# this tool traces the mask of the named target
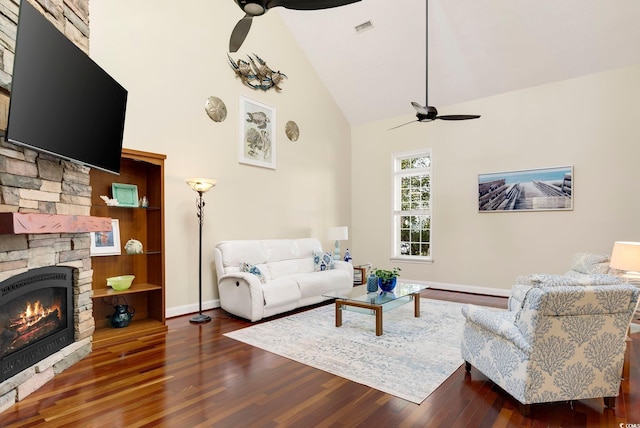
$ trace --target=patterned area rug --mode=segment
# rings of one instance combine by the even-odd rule
[[[421,318],[414,318],[412,302],[383,313],[383,336],[375,336],[375,317],[365,314],[343,311],[343,326],[335,328],[335,308],[333,304],[227,333],[226,336],[290,359],[336,375],[418,404],[426,398],[463,363],[460,348],[464,319],[461,313],[462,304],[422,298],[421,303]]]

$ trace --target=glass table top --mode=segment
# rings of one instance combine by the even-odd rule
[[[408,283],[398,282],[395,288],[392,292],[383,292],[379,290],[375,292],[368,292],[366,284],[354,287],[346,292],[335,291],[321,294],[325,297],[330,297],[350,301],[361,302],[370,304],[387,306],[386,304],[403,298],[412,294],[417,293],[430,287],[424,284]]]

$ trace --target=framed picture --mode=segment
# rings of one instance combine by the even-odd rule
[[[118,201],[118,206],[127,207],[139,207],[138,194],[138,189],[136,185],[128,184],[116,183],[112,183],[112,197]]]
[[[573,210],[573,166],[568,166],[492,173],[478,175],[478,208],[479,212],[532,211],[563,210]]]
[[[353,280],[354,285],[362,285],[364,282],[365,275],[366,269],[365,267],[354,267],[353,270],[354,275]]]
[[[121,255],[119,220],[117,219],[111,219],[112,229],[111,231],[103,232],[90,232],[91,237],[90,254],[92,256]]]
[[[276,113],[275,108],[266,105],[242,96],[240,98],[240,143],[239,162],[241,163],[274,169],[276,168],[276,146],[275,135]]]

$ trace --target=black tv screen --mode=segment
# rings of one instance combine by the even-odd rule
[[[9,142],[110,172],[119,173],[127,96],[127,91],[87,55],[64,35],[27,1],[23,0],[20,9],[18,23],[6,138]]]

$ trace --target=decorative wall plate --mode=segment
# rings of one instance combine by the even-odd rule
[[[294,141],[294,142],[298,140],[300,134],[298,125],[293,121],[288,121],[285,126],[285,133],[287,137],[290,141]]]
[[[112,197],[118,201],[118,206],[125,207],[138,207],[138,189],[136,185],[117,183],[112,183]]]
[[[208,115],[212,120],[216,122],[220,122],[224,121],[227,115],[227,111],[225,103],[221,99],[217,97],[212,96],[207,99],[205,106],[205,109]]]

